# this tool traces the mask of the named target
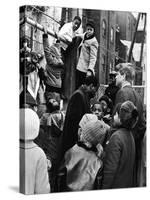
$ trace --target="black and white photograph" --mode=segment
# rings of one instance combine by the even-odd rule
[[[20,6],[20,22],[19,20],[20,37],[20,120],[20,192],[26,194],[40,194],[62,192],[98,190],[124,188],[146,187],[146,66],[146,31],[147,13],[138,12],[118,11],[45,6],[30,5]]]
[[[7,5],[7,12],[3,9],[1,20],[2,34],[2,57],[1,72],[2,116],[1,120],[2,124],[1,167],[2,196],[7,199],[27,198],[32,199],[63,199],[67,200],[99,198],[112,199],[128,198],[145,199],[149,188],[148,143],[149,137],[148,132],[149,104],[148,77],[149,14],[145,4],[129,1],[113,3],[99,2],[95,0],[85,2],[60,2],[56,0],[52,2],[48,1],[23,1]]]

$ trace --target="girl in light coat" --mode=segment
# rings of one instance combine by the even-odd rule
[[[79,46],[78,57],[78,61],[76,71],[76,88],[77,88],[84,83],[85,77],[91,75],[95,75],[95,69],[94,69],[96,62],[97,58],[98,44],[97,40],[95,36],[95,26],[93,21],[89,21],[86,25],[86,32],[81,36],[82,38],[82,40]]]

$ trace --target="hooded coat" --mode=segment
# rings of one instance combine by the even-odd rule
[[[20,109],[20,192],[26,194],[40,194],[49,193],[50,191],[50,187],[48,175],[48,169],[46,156],[43,150],[34,143],[33,140],[38,136],[39,126],[39,119],[37,115],[33,110],[27,108],[25,109]]]

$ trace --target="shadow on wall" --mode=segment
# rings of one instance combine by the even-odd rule
[[[19,193],[19,187],[17,186],[9,186],[9,189],[15,192]]]

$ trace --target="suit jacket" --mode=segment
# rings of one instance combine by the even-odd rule
[[[64,152],[73,146],[76,142],[78,138],[77,131],[78,133],[78,126],[80,121],[82,117],[85,113],[90,113],[90,101],[86,92],[85,93],[85,89],[81,86],[79,89],[74,92],[69,101],[67,109],[66,114],[63,131],[63,145],[62,147]]]

